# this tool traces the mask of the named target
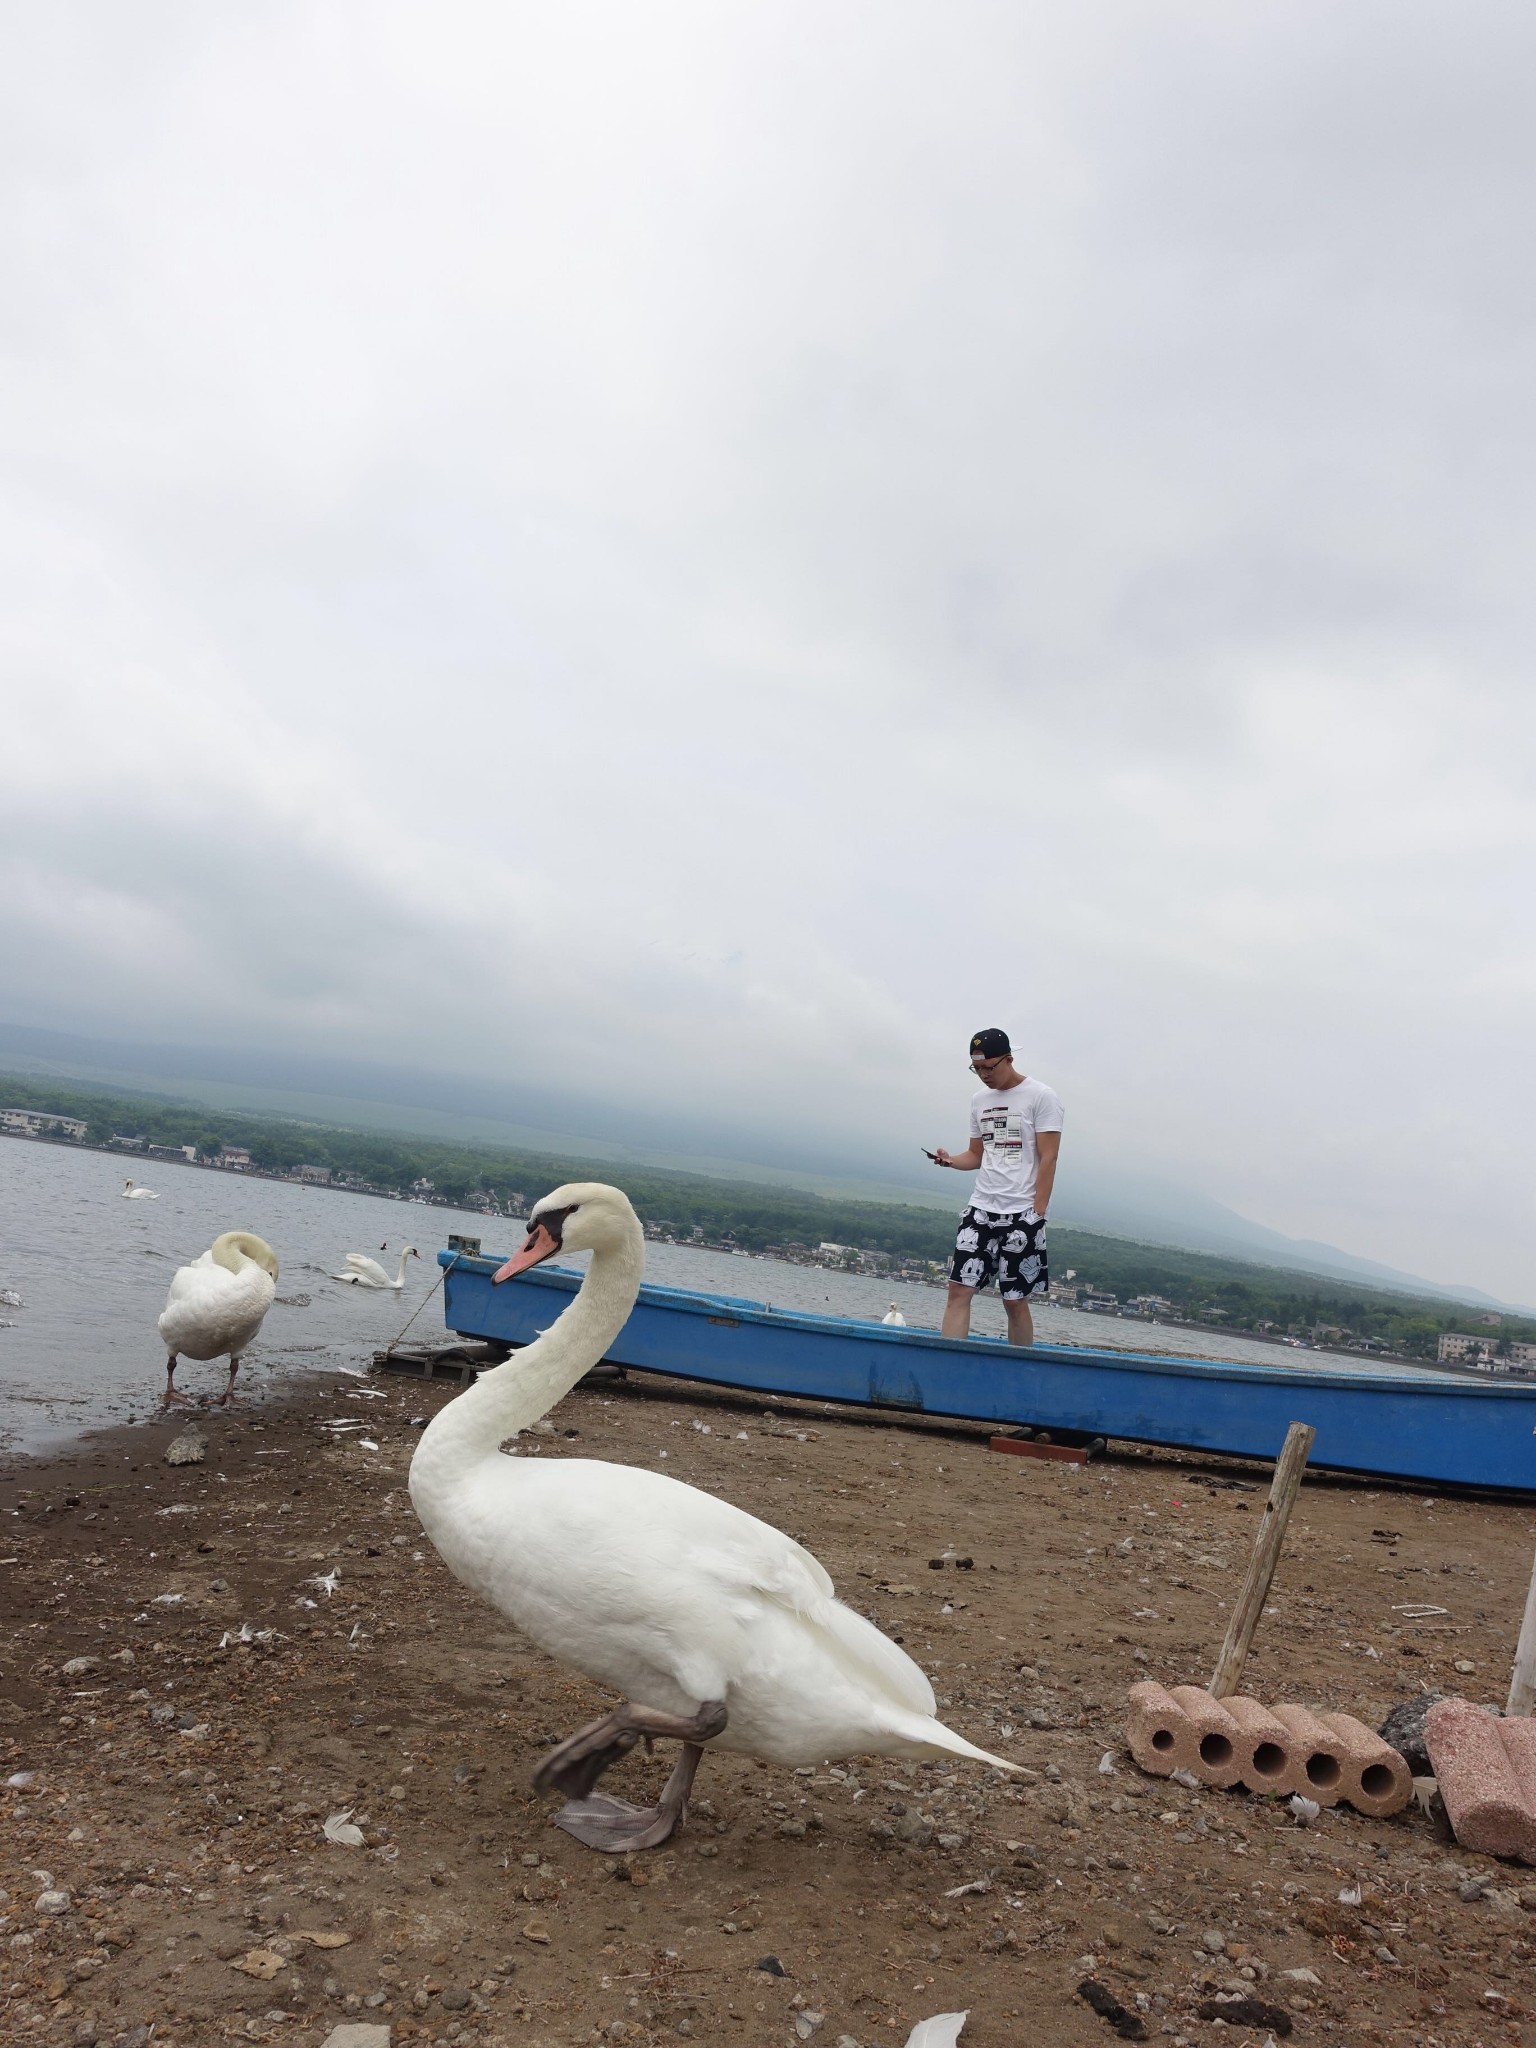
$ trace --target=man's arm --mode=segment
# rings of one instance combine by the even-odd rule
[[[982,1142],[979,1136],[973,1136],[967,1149],[961,1153],[951,1153],[940,1146],[932,1156],[938,1165],[963,1170],[974,1170],[981,1165],[983,1156]]]
[[[1036,1136],[1037,1162],[1036,1184],[1033,1207],[1039,1216],[1045,1217],[1053,1187],[1061,1140],[1061,1131],[1037,1131]]]

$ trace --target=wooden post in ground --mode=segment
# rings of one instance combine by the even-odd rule
[[[1237,1692],[1252,1639],[1271,1586],[1291,1513],[1315,1435],[1314,1427],[1293,1421],[1289,1427],[1275,1471],[1263,1521],[1258,1530],[1250,1562],[1208,1690],[1218,1700]],[[1531,1609],[1528,1604],[1526,1621],[1531,1624]]]
[[[1536,1708],[1536,1566],[1533,1566],[1516,1653],[1506,1709],[1506,1715],[1529,1717]]]

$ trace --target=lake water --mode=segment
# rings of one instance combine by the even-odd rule
[[[448,1209],[0,1136],[0,1288],[21,1295],[22,1307],[0,1306],[0,1449],[39,1452],[99,1426],[157,1413],[166,1363],[155,1325],[172,1275],[227,1229],[246,1229],[268,1240],[280,1259],[278,1298],[242,1368],[240,1382],[252,1394],[281,1374],[363,1367],[420,1308],[411,1338],[444,1335],[435,1253],[451,1231],[481,1236],[487,1252],[515,1249],[522,1235],[516,1223]],[[713,1251],[655,1244],[647,1247],[647,1278],[661,1283],[744,1296],[778,1307],[878,1319],[894,1299],[912,1326],[939,1326],[943,1289]],[[1042,1341],[1316,1368],[1325,1356],[1220,1333],[1164,1327],[1044,1306],[1035,1311]],[[423,1255],[409,1264],[403,1294],[349,1287],[332,1280],[349,1251],[366,1252],[394,1273],[400,1250],[410,1243]],[[184,1361],[176,1377],[187,1392],[212,1395],[224,1386],[225,1366]],[[978,1297],[973,1326],[978,1333],[1002,1334],[1005,1319],[995,1294]],[[158,1191],[158,1200],[124,1200],[121,1187],[128,1172]],[[1366,1360],[1333,1360],[1353,1371],[1370,1370]]]

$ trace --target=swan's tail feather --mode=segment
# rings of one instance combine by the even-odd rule
[[[930,1681],[912,1659],[876,1625],[838,1601],[830,1599],[818,1607],[815,1617],[832,1635],[841,1661],[852,1666],[866,1684],[872,1682],[887,1696],[896,1711],[909,1710],[922,1719],[932,1715],[936,1704]]]
[[[1024,1767],[972,1744],[934,1717],[893,1715],[888,1723],[893,1731],[927,1754],[958,1756],[989,1765],[1006,1773],[1015,1773]]]

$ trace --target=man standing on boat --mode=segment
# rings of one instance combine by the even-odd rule
[[[1029,1346],[1034,1340],[1030,1297],[1047,1293],[1046,1213],[1053,1185],[1064,1119],[1062,1102],[1050,1087],[1016,1069],[1007,1032],[994,1028],[977,1032],[970,1042],[971,1067],[981,1084],[970,1103],[970,1143],[964,1152],[953,1154],[941,1147],[928,1155],[939,1165],[977,1173],[970,1202],[961,1219],[952,1260],[942,1335],[961,1339],[969,1334],[972,1297],[995,1277],[1006,1313],[1010,1345]]]

